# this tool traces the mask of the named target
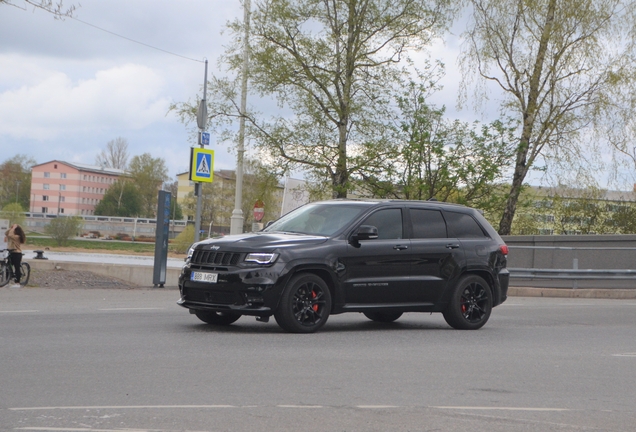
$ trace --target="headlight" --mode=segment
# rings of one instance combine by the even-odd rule
[[[195,243],[191,245],[187,252],[187,257],[186,255],[185,261],[189,261],[191,258],[193,254],[195,249],[196,243]]]
[[[248,253],[245,259],[245,262],[250,262],[255,263],[261,265],[271,264],[277,259],[278,255],[277,253]]]

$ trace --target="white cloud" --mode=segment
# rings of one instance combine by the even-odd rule
[[[96,72],[93,78],[85,80],[72,80],[65,72],[51,72],[40,80],[0,93],[0,135],[7,135],[16,138],[50,139],[64,134],[108,128],[120,128],[137,129],[142,128],[158,120],[165,120],[169,102],[167,98],[162,96],[164,81],[160,75],[147,67],[133,64],[124,65]]]

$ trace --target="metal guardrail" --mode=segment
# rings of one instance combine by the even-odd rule
[[[636,252],[636,247],[571,247],[549,246],[509,246],[510,250],[519,249],[546,250],[560,250],[571,251],[573,256],[572,260],[573,264],[571,269],[508,268],[511,278],[520,279],[555,280],[568,280],[572,281],[572,288],[576,289],[578,285],[577,281],[590,280],[636,280],[636,269],[578,269],[578,262],[577,251],[595,251],[599,252],[612,250],[631,251]]]

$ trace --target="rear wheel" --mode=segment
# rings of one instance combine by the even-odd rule
[[[280,327],[289,332],[296,333],[311,333],[316,331],[325,324],[330,313],[331,307],[331,298],[329,290],[324,280],[313,274],[299,274],[291,279],[283,291],[279,305],[274,315],[276,320]]]
[[[402,316],[403,312],[384,312],[375,311],[371,312],[364,312],[364,315],[371,320],[376,322],[380,322],[387,323],[392,322],[398,319]]]
[[[198,310],[194,313],[200,320],[206,323],[214,325],[229,325],[233,323],[239,319],[241,315],[228,312],[224,312],[204,311]]]
[[[443,314],[444,318],[449,325],[456,329],[475,330],[480,328],[485,325],[489,318],[492,310],[492,295],[490,287],[484,279],[475,275],[470,275],[462,278],[458,283],[453,293],[451,300]]]
[[[21,274],[20,283],[23,287],[27,285],[30,278],[30,264],[25,262],[22,262],[20,267],[21,269]]]

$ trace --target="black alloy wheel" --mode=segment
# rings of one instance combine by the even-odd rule
[[[280,327],[289,332],[296,333],[311,333],[316,331],[325,324],[330,313],[331,307],[331,296],[328,288],[324,280],[313,274],[298,274],[291,279],[284,290],[278,307],[274,315],[276,320]]]
[[[475,330],[484,326],[489,319],[492,309],[492,295],[490,287],[484,279],[475,275],[469,275],[462,278],[458,283],[453,293],[451,300],[443,314],[446,321],[450,326],[456,329]]]
[[[401,312],[386,312],[374,311],[372,312],[364,312],[364,315],[371,320],[377,322],[388,323],[393,322],[400,318],[404,314]]]
[[[229,325],[233,323],[239,319],[242,315],[228,312],[220,312],[208,311],[196,310],[195,315],[202,321],[208,324],[217,325]]]

